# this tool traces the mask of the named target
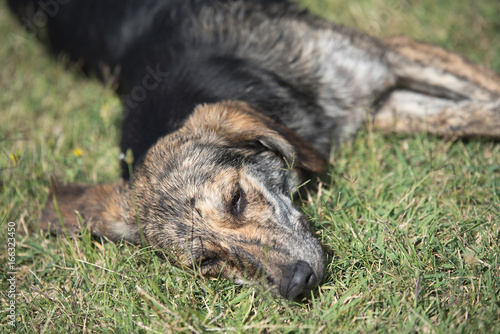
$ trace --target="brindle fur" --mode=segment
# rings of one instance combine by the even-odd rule
[[[500,137],[500,80],[498,76],[438,47],[399,37],[383,40],[313,17],[283,0],[260,1],[214,0],[161,1],[107,0],[58,1],[9,0],[9,4],[25,24],[39,11],[51,12],[47,26],[49,41],[54,52],[65,52],[75,59],[83,60],[85,70],[101,74],[104,67],[118,74],[118,93],[122,95],[125,113],[121,146],[124,151],[131,149],[135,157],[132,188],[126,165],[123,170],[124,179],[112,185],[54,185],[53,193],[62,219],[62,225],[53,199],[49,200],[41,219],[41,228],[53,231],[79,232],[82,223],[74,212],[79,213],[94,235],[138,243],[144,240],[154,248],[169,254],[178,264],[199,267],[203,275],[232,277],[238,281],[262,279],[274,294],[291,299],[306,295],[321,282],[324,271],[324,259],[320,244],[313,236],[303,215],[293,207],[291,197],[308,173],[320,173],[334,143],[345,138],[352,139],[365,120],[381,131],[407,133],[425,131],[449,137],[472,136]]]

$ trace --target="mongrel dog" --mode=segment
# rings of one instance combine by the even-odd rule
[[[79,213],[94,235],[137,243],[143,241],[166,253],[180,265],[195,266],[205,275],[231,277],[237,281],[262,280],[275,295],[290,299],[306,296],[322,281],[325,266],[321,245],[313,236],[304,215],[293,207],[291,196],[308,173],[321,173],[333,143],[354,136],[366,119],[378,130],[408,133],[426,131],[445,136],[484,136],[500,139],[500,79],[496,75],[438,47],[413,41],[403,37],[380,40],[342,26],[323,21],[297,9],[286,1],[176,0],[40,0],[8,1],[33,35],[41,28],[47,28],[49,42],[55,52],[65,52],[75,59],[84,60],[84,69],[100,73],[106,68],[118,73],[118,93],[122,95],[125,112],[121,148],[134,152],[133,188],[129,179],[128,167],[124,165],[124,179],[115,184],[59,186],[54,190],[63,224],[51,199],[43,213],[41,227],[55,231],[77,232],[82,228],[75,212]]]

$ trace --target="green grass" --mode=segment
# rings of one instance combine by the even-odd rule
[[[37,218],[48,196],[50,174],[60,181],[90,183],[115,181],[118,177],[120,104],[111,90],[65,66],[65,59],[52,59],[35,40],[27,39],[0,2],[0,264],[0,332],[10,332],[6,309],[8,298],[7,222],[17,223],[16,283],[17,287],[16,311],[18,332],[154,332],[325,332],[463,333],[478,332],[500,333],[500,147],[497,142],[475,140],[451,142],[425,135],[398,137],[362,131],[354,144],[341,147],[334,153],[328,175],[299,202],[328,253],[325,283],[318,289],[311,301],[299,304],[258,295],[253,287],[237,286],[226,280],[207,280],[171,266],[145,249],[96,240],[86,235],[77,238],[42,235],[37,228]],[[328,18],[384,36],[401,33],[445,46],[500,71],[500,4],[497,0],[387,1],[378,0],[332,1],[302,0],[314,11]]]

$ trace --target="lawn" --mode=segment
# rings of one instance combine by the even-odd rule
[[[0,236],[0,332],[13,332],[8,306],[12,303],[8,245],[10,221],[15,223],[16,252],[15,257],[15,320],[18,333],[104,332],[109,333],[219,332],[344,333],[382,332],[405,333],[500,333],[500,146],[498,142],[482,140],[450,141],[422,134],[413,136],[386,136],[363,129],[353,144],[345,144],[333,154],[326,176],[310,187],[296,202],[308,216],[327,253],[327,271],[324,283],[309,301],[300,303],[272,299],[252,287],[238,286],[227,280],[204,279],[189,271],[175,268],[147,249],[95,239],[86,233],[78,237],[47,236],[39,231],[37,219],[48,197],[50,177],[65,182],[96,183],[114,182],[119,176],[119,141],[120,104],[110,88],[86,77],[63,57],[53,58],[11,18],[4,2],[0,1]],[[301,0],[303,4],[319,15],[381,36],[403,34],[442,45],[500,72],[500,2],[496,0],[384,0]]]

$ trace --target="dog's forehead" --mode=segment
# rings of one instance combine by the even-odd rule
[[[191,177],[199,173],[203,174],[208,170],[212,170],[215,174],[220,168],[237,167],[241,165],[244,157],[234,149],[228,147],[222,143],[212,142],[205,142],[197,140],[180,140],[176,138],[167,138],[161,140],[150,149],[140,168],[145,171],[153,177],[164,178],[172,177],[172,174],[178,177],[183,175]]]
[[[281,157],[259,145],[233,145],[215,136],[206,138],[191,138],[188,140],[176,138],[172,139],[166,138],[158,143],[148,154],[145,164],[152,173],[165,177],[172,173],[182,172],[182,174],[191,178],[199,175],[201,179],[206,178],[207,174],[218,174],[219,172],[229,168],[234,168],[241,169],[244,165],[248,166],[252,165],[258,169],[263,171],[269,169],[273,169],[280,168],[283,162]]]
[[[193,207],[193,203],[200,205],[204,202],[204,208],[211,212],[215,209],[222,210],[224,205],[230,202],[239,187],[246,191],[265,193],[282,192],[283,188],[290,188],[286,185],[292,184],[290,174],[284,171],[283,160],[273,152],[265,150],[260,147],[254,148],[250,147],[232,146],[225,143],[221,144],[215,140],[202,142],[190,140],[181,142],[160,143],[150,153],[144,163],[144,169],[138,179],[142,189],[144,196],[155,202],[161,202],[175,208],[176,216],[190,213]]]

